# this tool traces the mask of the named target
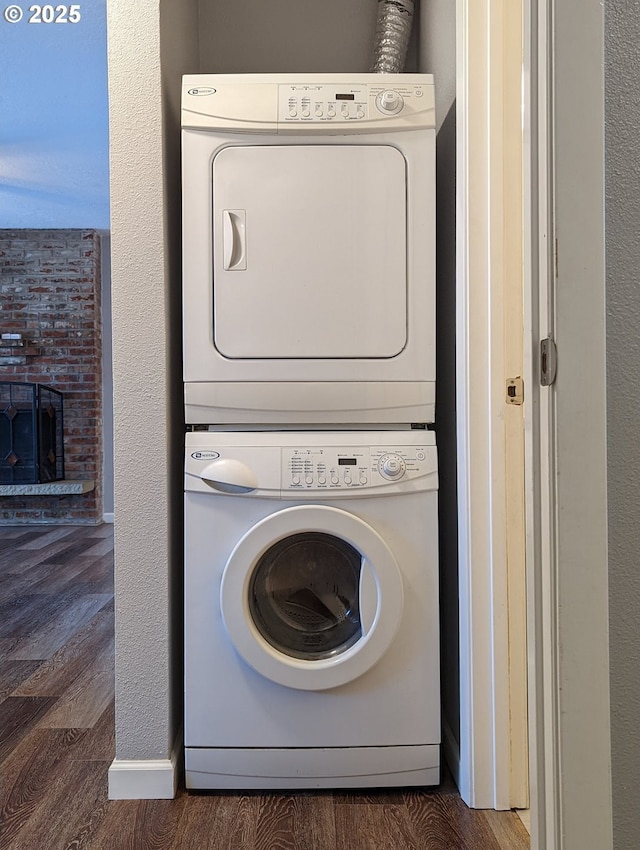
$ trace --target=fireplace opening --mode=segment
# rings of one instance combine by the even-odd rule
[[[54,482],[64,479],[63,414],[63,394],[51,387],[38,383],[0,381],[0,484],[26,484]]]

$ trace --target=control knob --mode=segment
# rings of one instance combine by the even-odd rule
[[[396,114],[402,110],[404,103],[402,96],[397,92],[393,90],[386,90],[376,97],[376,105],[381,112],[389,114]]]
[[[403,458],[396,454],[387,454],[380,459],[379,469],[382,476],[390,480],[396,480],[402,477],[405,472],[405,464]]]

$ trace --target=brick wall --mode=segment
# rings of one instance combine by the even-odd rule
[[[28,342],[29,353],[20,354],[18,349],[0,348],[0,379],[44,383],[64,392],[64,427],[65,479],[95,479],[95,491],[79,495],[33,496],[0,496],[0,524],[21,523],[59,523],[94,524],[102,520],[102,457],[100,243],[98,234],[91,230],[0,230],[0,329],[2,333],[20,333]]]

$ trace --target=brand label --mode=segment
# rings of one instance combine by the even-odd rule
[[[211,87],[201,87],[199,88],[193,88],[188,90],[188,95],[198,96],[211,95],[216,93],[216,89]]]
[[[213,451],[204,450],[202,451],[196,451],[191,453],[191,458],[198,460],[211,460],[219,458],[220,456],[219,452]]]

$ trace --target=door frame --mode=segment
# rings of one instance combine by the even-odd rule
[[[571,850],[593,845],[606,850],[612,846],[608,649],[604,304],[603,11],[600,0],[522,0],[523,70],[524,299],[525,459],[529,721],[533,850]],[[492,132],[506,113],[504,92],[491,86],[505,61],[504,29],[507,0],[458,0],[458,365],[458,421],[461,672],[461,712],[459,786],[464,800],[474,807],[511,808],[513,785],[512,735],[509,668],[500,647],[510,646],[504,534],[495,520],[502,518],[506,473],[494,439],[504,429],[499,409],[491,408],[493,386],[486,375],[490,365],[503,382],[502,360],[490,357],[504,341],[504,329],[491,319],[504,277],[496,276],[490,249],[496,244],[491,199],[502,173],[492,154],[505,138]],[[559,372],[553,386],[540,387],[540,339],[551,336],[559,347]]]
[[[508,0],[457,0],[457,326],[456,379],[459,546],[460,657],[460,757],[457,779],[462,798],[473,808],[528,808],[528,760],[526,632],[524,427],[523,406],[507,401],[507,381],[524,377],[522,301],[523,235],[522,219],[523,145],[520,84],[523,52],[522,23],[523,7]]]

